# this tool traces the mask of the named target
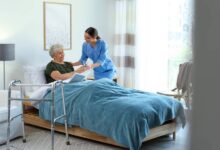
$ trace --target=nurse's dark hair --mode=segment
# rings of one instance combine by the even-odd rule
[[[92,37],[96,37],[97,41],[98,40],[102,38],[98,35],[98,33],[97,29],[93,27],[90,27],[84,31],[87,33]]]

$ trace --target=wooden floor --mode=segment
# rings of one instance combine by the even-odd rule
[[[19,138],[11,142],[11,150],[50,150],[50,131],[38,128],[31,126],[26,126],[25,128],[27,132],[27,143],[22,143],[22,138]],[[151,141],[149,141],[143,144],[141,150],[188,150],[188,145],[187,140],[189,139],[188,136],[189,126],[186,126],[185,130],[181,129],[177,132],[177,136],[175,141],[172,140],[172,136],[168,137],[169,136],[159,138]],[[64,134],[62,134],[56,133],[55,140],[55,150],[123,150],[120,148],[104,144],[97,142],[87,140],[73,137],[73,136],[70,137],[70,141],[71,145],[67,146],[66,144],[65,146],[65,138]],[[0,146],[0,150],[5,150],[5,145],[1,145],[3,146]]]

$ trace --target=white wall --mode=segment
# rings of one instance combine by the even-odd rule
[[[51,59],[48,54],[48,52],[43,50],[43,4],[44,0],[0,0],[0,43],[16,43],[16,60],[14,61],[6,62],[6,86],[13,79],[19,79],[23,80],[22,65],[46,65]],[[81,54],[81,46],[84,40],[83,34],[86,28],[90,26],[93,26],[97,28],[102,38],[108,42],[111,52],[112,46],[113,37],[114,29],[114,0],[47,0],[53,2],[66,2],[72,4],[72,43],[73,45],[72,50],[66,51],[66,60],[71,61],[77,61]],[[0,89],[4,88],[3,87],[3,71],[2,62],[0,62]]]

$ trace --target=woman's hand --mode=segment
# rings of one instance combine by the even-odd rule
[[[91,69],[91,67],[89,66],[83,66],[83,67],[86,71]]]
[[[91,64],[90,67],[92,69],[93,69],[100,66],[100,64],[98,63],[93,63],[95,64]]]
[[[78,68],[75,72],[80,73],[82,73],[91,69],[90,66],[82,66]]]

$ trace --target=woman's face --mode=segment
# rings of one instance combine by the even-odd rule
[[[59,62],[63,62],[64,60],[64,51],[62,48],[61,50],[56,52],[54,55],[54,60]]]
[[[92,43],[96,42],[96,37],[92,37],[87,33],[85,31],[84,37],[86,42],[88,43]]]

